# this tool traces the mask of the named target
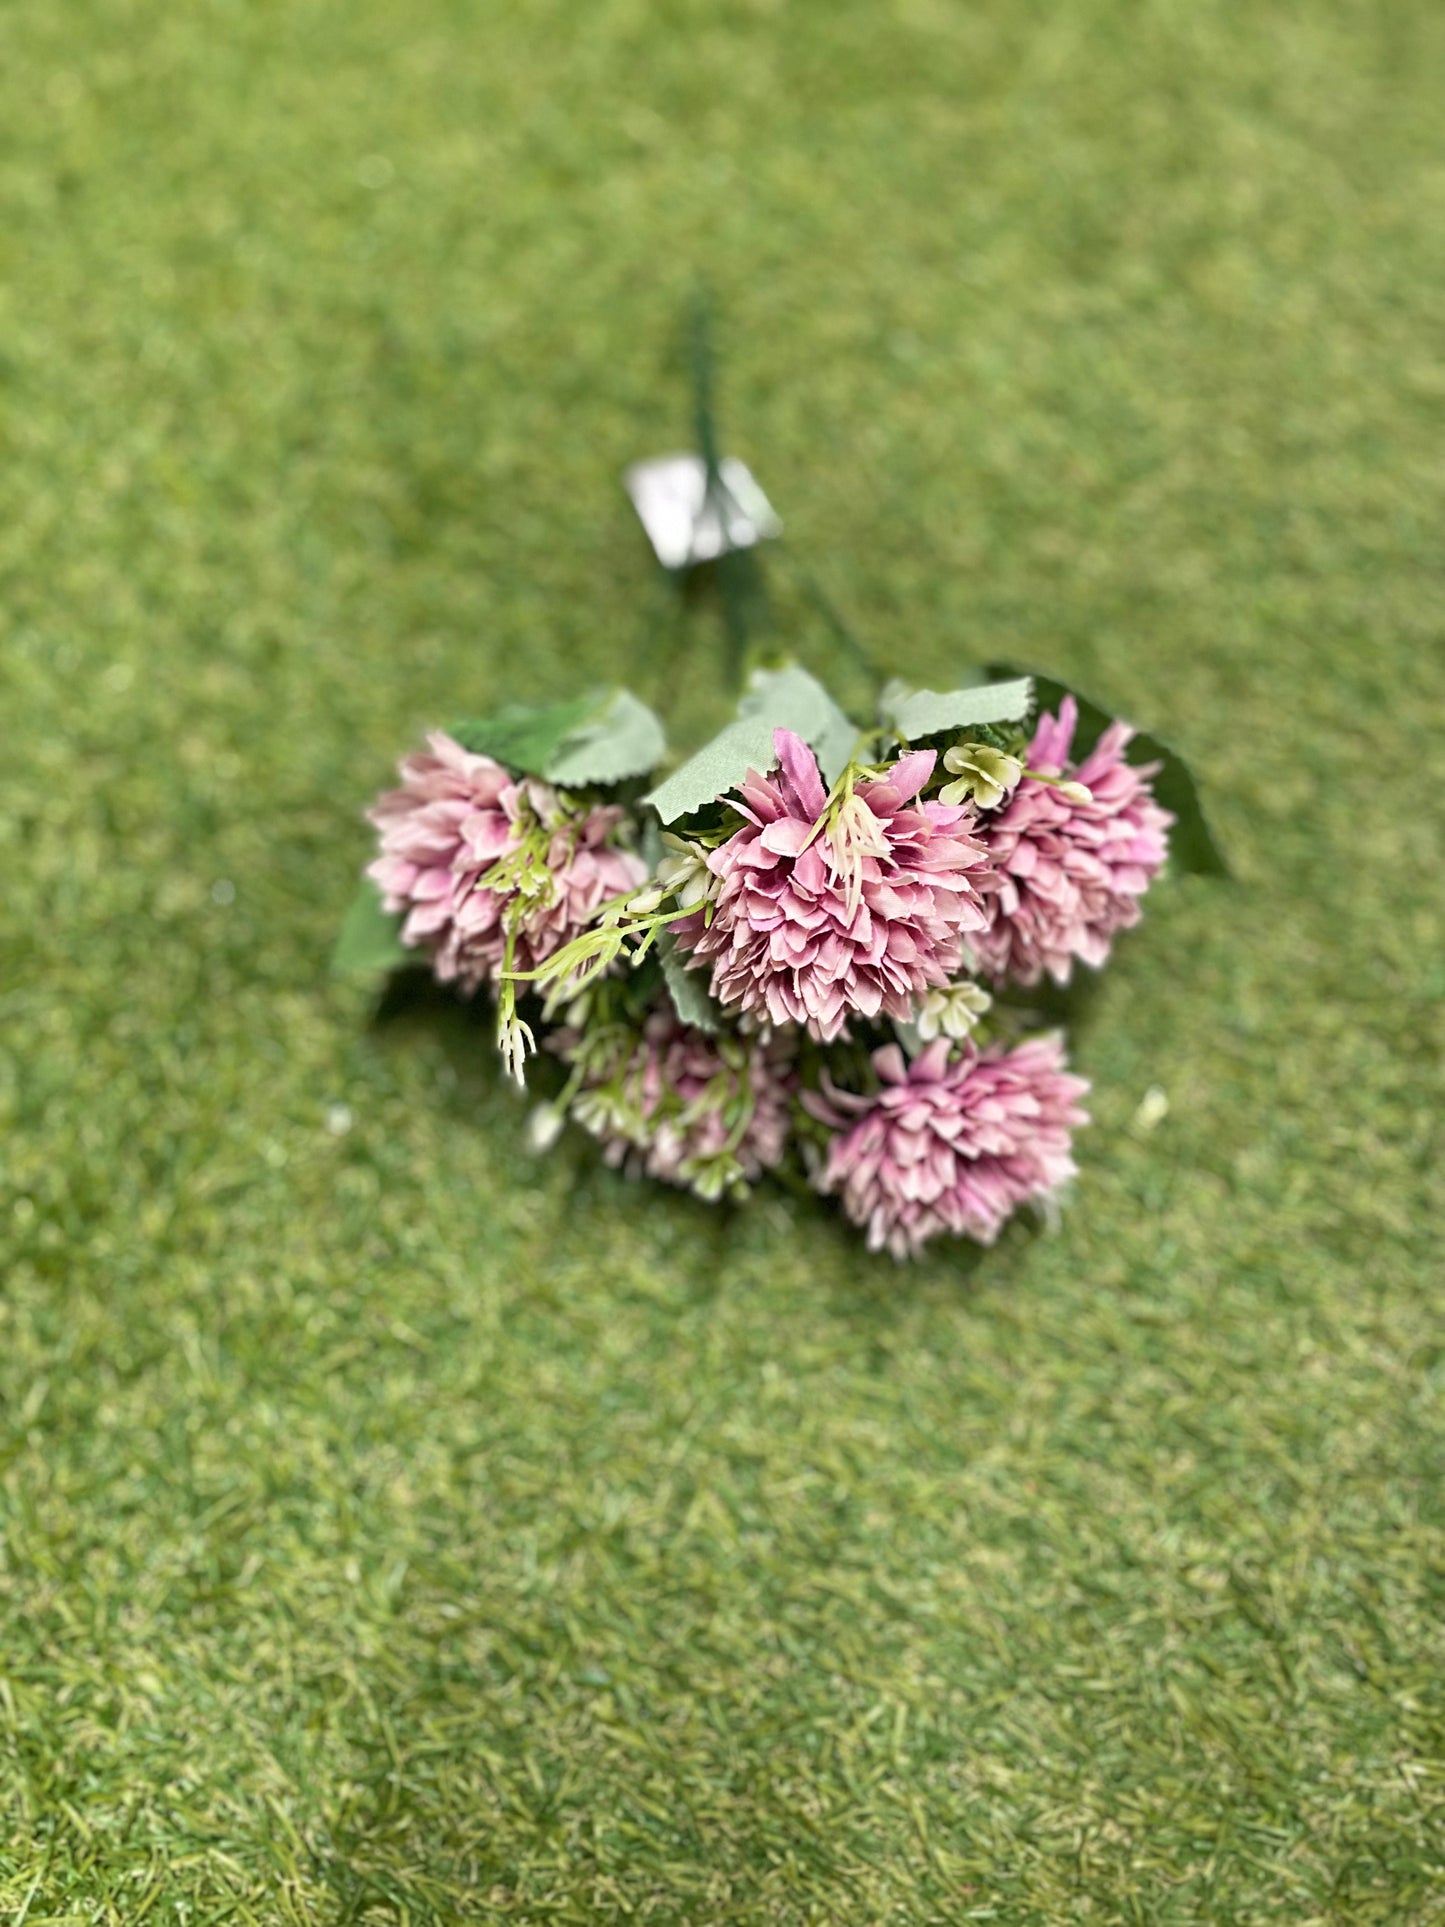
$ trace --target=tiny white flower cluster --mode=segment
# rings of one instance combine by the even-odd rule
[[[656,911],[670,899],[682,913],[699,909],[717,893],[718,881],[708,866],[709,851],[700,843],[663,831],[661,841],[667,852],[657,863],[654,883],[628,901],[626,908],[629,913],[646,915]]]
[[[949,806],[973,799],[982,810],[995,809],[1018,784],[1024,772],[1023,759],[983,743],[966,742],[950,748],[944,755],[944,768],[957,778],[940,791],[939,800]]]
[[[914,1025],[921,1040],[926,1043],[940,1036],[959,1042],[969,1036],[992,1006],[993,998],[981,985],[970,981],[963,981],[941,988],[930,990],[921,1001],[916,1011]]]

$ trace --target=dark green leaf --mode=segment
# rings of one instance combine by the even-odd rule
[[[1178,872],[1218,877],[1229,877],[1229,868],[1209,826],[1193,774],[1185,760],[1157,736],[1139,732],[1129,746],[1129,760],[1134,763],[1157,762],[1162,766],[1153,780],[1153,791],[1160,804],[1174,814],[1176,821],[1170,835],[1170,864]],[[1084,760],[1112,719],[1110,712],[1085,695],[1054,678],[1033,673],[1038,708],[1056,713],[1065,696],[1072,694],[1080,712],[1073,753],[1076,762]],[[1023,673],[1013,664],[991,663],[987,671],[996,677],[1015,677]]]
[[[370,879],[363,879],[344,917],[332,955],[331,974],[339,978],[366,978],[379,977],[400,966],[419,961],[418,952],[402,944],[399,933],[403,919],[400,913],[392,915],[384,911],[378,890]]]
[[[541,775],[567,739],[596,715],[602,703],[595,694],[568,702],[549,705],[508,705],[489,717],[464,720],[451,726],[448,733],[469,752],[490,757],[521,773]]]

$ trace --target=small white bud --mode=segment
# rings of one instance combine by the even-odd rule
[[[557,1106],[549,1103],[542,1103],[533,1107],[528,1116],[526,1126],[526,1140],[529,1148],[534,1154],[542,1155],[551,1150],[558,1140],[565,1123],[565,1116]]]

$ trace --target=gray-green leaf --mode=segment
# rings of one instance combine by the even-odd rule
[[[655,714],[627,690],[617,690],[594,715],[566,736],[547,761],[543,772],[548,779],[562,785],[609,784],[644,775],[658,764],[667,748],[662,727]]]
[[[815,751],[825,782],[831,784],[848,764],[861,733],[822,685],[800,666],[790,664],[779,670],[755,670],[739,705],[739,717],[774,717],[776,726],[791,728]]]
[[[644,799],[667,824],[726,795],[745,780],[750,771],[765,772],[774,764],[773,733],[778,728],[790,729],[814,749],[828,781],[845,765],[857,732],[814,678],[792,666],[783,670],[755,674],[740,706],[741,714]],[[847,732],[848,748],[842,748],[843,731]]]
[[[915,1023],[892,1019],[892,1026],[897,1042],[910,1062],[919,1056],[926,1046]]]
[[[664,976],[673,1006],[680,1021],[710,1034],[716,1033],[721,1027],[720,1010],[707,989],[705,973],[686,969],[670,931],[664,931],[659,939],[658,952]]]
[[[882,693],[882,722],[904,741],[913,742],[930,736],[993,724],[1024,721],[1029,713],[1033,693],[1031,679],[1024,677],[1014,680],[978,685],[943,693],[927,690],[908,692],[893,683]]]
[[[773,761],[773,725],[763,717],[730,723],[644,799],[667,824],[723,796],[743,782],[750,771],[766,771]]]

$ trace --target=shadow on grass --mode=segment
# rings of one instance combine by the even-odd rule
[[[398,1044],[416,1032],[433,1037],[455,1076],[458,1088],[499,1093],[507,1081],[496,1046],[496,1021],[493,1006],[484,995],[468,996],[454,987],[441,983],[425,968],[407,968],[394,972],[385,985],[371,1015],[372,1034]],[[528,1095],[533,1101],[555,1097],[566,1081],[562,1065],[544,1050],[528,1060]],[[523,1014],[539,1032],[538,1011],[524,1007]]]
[[[887,1252],[868,1253],[860,1231],[846,1221],[837,1203],[818,1194],[801,1171],[785,1170],[766,1177],[747,1199],[708,1203],[687,1191],[607,1166],[596,1143],[581,1128],[568,1128],[551,1151],[534,1155],[564,1171],[569,1220],[583,1224],[641,1213],[666,1213],[673,1238],[689,1247],[685,1294],[678,1302],[694,1309],[720,1301],[739,1278],[773,1261],[781,1245],[795,1250],[801,1240],[809,1251],[808,1288],[819,1308],[866,1333],[881,1331],[934,1290],[974,1292],[1012,1275],[1045,1227],[1026,1213],[1017,1216],[992,1248],[953,1238],[936,1242],[922,1261],[899,1264]],[[495,1047],[493,1007],[485,997],[467,997],[418,968],[394,973],[378,999],[372,1018],[373,1035],[399,1047],[423,1035],[439,1050],[451,1073],[436,1100],[480,1137],[505,1130],[509,1153],[517,1152],[522,1121]],[[1090,971],[1064,990],[1048,984],[1005,1000],[1030,1018],[1030,1027],[1066,1024],[1077,1036],[1097,1009],[1099,977]],[[528,1061],[527,1105],[557,1098],[566,1083],[566,1067],[544,1050]]]
[[[486,997],[468,997],[419,968],[397,971],[386,983],[371,1017],[372,1034],[398,1047],[423,1034],[435,1043],[453,1076],[439,1100],[481,1135],[514,1122],[478,1109],[478,1101],[514,1099],[495,1046],[494,1011]],[[569,1210],[575,1214],[626,1214],[650,1201],[686,1219],[686,1233],[696,1241],[699,1263],[689,1267],[690,1302],[713,1300],[725,1287],[749,1205],[728,1200],[711,1204],[682,1189],[645,1178],[635,1179],[605,1164],[596,1142],[579,1128],[568,1129],[545,1157],[567,1165]],[[544,1049],[527,1061],[527,1105],[557,1098],[567,1082],[566,1068]],[[804,1200],[816,1216],[826,1215],[819,1199],[803,1185]],[[523,1011],[540,1035],[537,1010]]]

